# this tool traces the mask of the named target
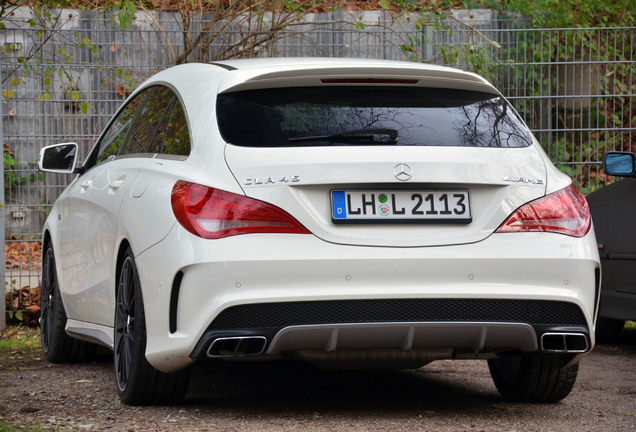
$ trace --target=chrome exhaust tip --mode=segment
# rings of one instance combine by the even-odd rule
[[[589,351],[589,344],[586,335],[581,333],[544,333],[541,337],[540,343],[541,351],[552,353],[583,353]]]
[[[227,337],[215,339],[207,350],[207,356],[211,358],[220,358],[237,357],[259,355],[263,353],[267,342],[266,338],[262,336],[244,336],[242,337]]]

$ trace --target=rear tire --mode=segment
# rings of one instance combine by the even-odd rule
[[[42,347],[46,359],[53,363],[67,363],[93,360],[96,352],[96,345],[75,339],[67,335],[65,329],[67,322],[67,318],[61,296],[57,278],[54,251],[50,243],[45,250],[42,268],[42,279],[40,298],[41,315],[40,324]]]
[[[578,363],[565,367],[566,358],[547,356],[535,353],[511,356],[488,360],[490,372],[496,387],[505,400],[517,402],[557,402],[565,398],[571,391],[575,383],[578,372]]]
[[[181,402],[186,394],[190,371],[187,370],[173,374],[169,374],[158,371],[147,361],[145,355],[147,334],[146,330],[144,306],[139,278],[132,251],[129,247],[125,253],[119,271],[115,315],[115,332],[114,365],[119,395],[122,402],[132,405],[173,404]]]

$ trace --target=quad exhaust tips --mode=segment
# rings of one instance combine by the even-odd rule
[[[587,352],[589,348],[588,340],[584,333],[545,333],[541,336],[540,343],[541,351],[555,353],[580,353]]]
[[[259,355],[263,353],[267,342],[266,338],[262,336],[245,336],[243,337],[228,337],[216,339],[210,346],[207,352],[207,356],[211,358],[216,358],[239,357],[244,356]]]

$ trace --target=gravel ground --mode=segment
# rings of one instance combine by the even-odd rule
[[[569,397],[557,404],[512,404],[501,401],[493,384],[485,361],[438,361],[416,371],[383,372],[323,372],[303,364],[283,363],[242,363],[201,365],[194,368],[186,404],[173,407],[133,407],[122,405],[117,397],[111,360],[108,355],[96,362],[82,365],[52,365],[41,359],[39,351],[7,354],[3,351],[0,360],[0,423],[16,426],[40,426],[46,430],[79,431],[179,431],[400,431],[565,431],[636,431],[636,328],[624,333],[621,344],[597,346],[582,362],[577,383]]]

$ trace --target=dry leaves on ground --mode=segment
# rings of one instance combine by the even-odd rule
[[[5,267],[8,269],[16,269],[29,270],[39,267],[41,258],[41,243],[37,241],[10,240],[5,242]]]

